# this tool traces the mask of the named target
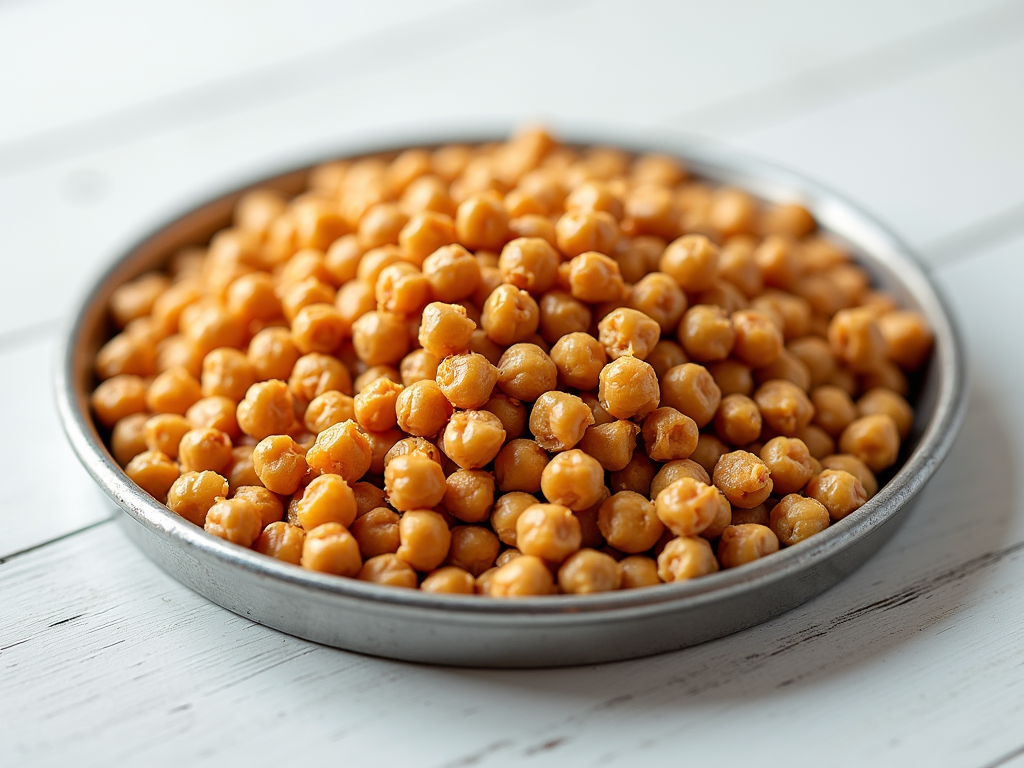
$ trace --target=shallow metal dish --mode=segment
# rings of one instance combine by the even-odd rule
[[[506,601],[464,596],[442,596],[392,588],[310,572],[220,540],[178,517],[133,484],[111,458],[93,423],[88,405],[94,354],[109,332],[104,308],[114,287],[160,265],[180,246],[202,243],[227,223],[235,200],[249,186],[272,186],[289,193],[299,192],[307,167],[265,178],[204,204],[172,220],[120,256],[89,291],[66,338],[57,378],[57,397],[64,428],[81,461],[100,486],[127,514],[125,526],[132,539],[150,558],[178,580],[218,604],[252,620],[316,642],[384,657],[461,666],[528,667],[594,663],[636,657],[693,645],[755,625],[806,602],[854,571],[894,533],[909,503],[947,455],[962,420],[967,397],[962,348],[948,311],[934,286],[901,242],[868,214],[811,181],[775,167],[651,132],[635,135],[618,130],[604,134],[565,130],[562,138],[579,145],[604,144],[635,151],[655,151],[677,155],[697,176],[742,187],[768,201],[798,200],[809,207],[824,230],[848,247],[881,287],[893,292],[903,305],[921,310],[935,331],[936,345],[918,402],[916,423],[904,465],[864,507],[807,541],[749,565],[689,582],[592,596],[561,596]],[[346,146],[332,156],[356,156],[410,146],[428,146],[450,141],[477,142],[504,138],[504,131],[467,136],[418,135],[367,146]]]

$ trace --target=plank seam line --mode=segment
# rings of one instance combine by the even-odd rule
[[[1021,746],[1005,754],[991,762],[985,764],[980,768],[997,768],[1008,763],[1012,760],[1023,755],[1024,755],[1024,745]]]
[[[58,330],[62,317],[52,317],[31,324],[14,328],[0,333],[0,354],[9,348],[13,349],[23,345],[44,340],[52,333]]]
[[[930,254],[926,268],[932,272],[985,254],[994,248],[1014,239],[1024,231],[1024,200],[996,213],[974,221],[951,232],[938,237],[918,248],[920,252]]]
[[[7,564],[14,559],[76,536],[80,534],[114,521],[116,517],[116,514],[109,517],[93,522],[75,530],[11,553],[0,558],[0,566]]]

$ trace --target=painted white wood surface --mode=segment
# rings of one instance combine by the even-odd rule
[[[635,765],[638,761],[764,764],[1024,766],[1024,359],[1014,315],[1024,280],[1024,2],[416,4],[417,25],[459,38],[458,46],[411,45],[401,54],[326,76],[316,64],[333,62],[393,28],[392,11],[329,11],[352,22],[308,33],[299,21],[269,32],[259,18],[234,19],[235,6],[203,4],[225,47],[173,64],[173,36],[188,36],[188,6],[151,5],[165,35],[133,52],[134,72],[120,71],[111,51],[145,10],[92,0],[73,9],[55,0],[0,5],[0,765],[135,763],[155,766],[294,759],[350,759],[355,765]],[[800,169],[853,195],[923,249],[961,317],[971,356],[972,393],[965,431],[898,536],[861,571],[817,600],[771,623],[707,645],[637,662],[544,672],[457,671],[366,658],[316,646],[251,624],[200,599],[157,571],[106,521],[114,511],[70,455],[52,410],[48,368],[57,324],[83,283],[116,247],[168,209],[253,172],[349,137],[414,122],[489,116],[547,116],[670,125],[725,141]],[[21,55],[12,62],[7,41],[30,39],[53,18],[75,23],[46,42],[82,64],[65,84],[59,69]],[[229,109],[207,103],[224,83],[244,83],[253,71],[295,95],[223,90]],[[61,108],[38,109],[31,83],[51,89]],[[90,55],[89,24],[110,37],[104,54]],[[57,466],[67,479],[39,493],[39,478]],[[642,36],[622,27],[660,17]],[[268,34],[282,43],[261,57]]]

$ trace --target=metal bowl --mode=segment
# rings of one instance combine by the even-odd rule
[[[948,453],[961,423],[967,399],[962,344],[942,298],[905,246],[881,224],[839,196],[796,174],[666,135],[617,131],[600,134],[564,130],[571,143],[610,145],[637,152],[654,151],[676,155],[699,177],[742,187],[766,201],[800,201],[812,211],[823,230],[848,248],[879,286],[894,293],[902,305],[922,311],[935,333],[935,351],[922,382],[913,434],[904,446],[902,466],[866,505],[813,538],[748,565],[688,582],[596,595],[500,600],[438,595],[386,587],[307,571],[220,540],[172,513],[131,482],[110,455],[93,422],[88,406],[94,354],[110,333],[105,307],[114,288],[165,261],[180,246],[203,243],[228,222],[235,200],[251,186],[271,186],[289,194],[300,191],[308,166],[266,178],[209,201],[174,219],[125,252],[88,292],[67,335],[56,383],[58,405],[66,433],[84,466],[109,496],[127,513],[125,528],[140,549],[176,579],[216,603],[253,621],[320,643],[383,657],[459,666],[532,667],[595,663],[637,657],[686,647],[750,627],[806,602],[854,571],[894,533],[908,506]],[[495,140],[505,133],[487,132],[491,135],[412,137],[369,146],[347,147],[332,157],[370,154],[394,148]]]

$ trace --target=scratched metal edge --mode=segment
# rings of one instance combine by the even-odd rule
[[[902,468],[864,507],[813,538],[754,563],[693,581],[625,592],[501,601],[400,590],[309,572],[222,541],[174,515],[130,482],[108,453],[88,414],[91,361],[104,327],[104,307],[113,287],[162,262],[175,247],[206,238],[224,223],[237,197],[250,187],[270,184],[296,192],[309,167],[327,159],[384,152],[414,145],[498,140],[508,134],[509,121],[474,126],[457,134],[447,128],[425,128],[402,135],[377,135],[364,141],[348,141],[336,151],[294,161],[287,169],[228,187],[228,191],[170,219],[124,251],[87,291],[61,348],[56,378],[57,405],[65,431],[82,464],[109,496],[127,513],[126,528],[137,545],[166,571],[207,598],[243,616],[305,638],[367,653],[416,661],[475,666],[541,666],[609,661],[678,648],[734,632],[789,610],[829,588],[860,565],[896,530],[905,508],[945,459],[964,418],[967,389],[963,345],[943,296],[922,269],[909,249],[881,223],[852,203],[803,176],[673,132],[555,123],[555,130],[572,144],[606,144],[636,151],[664,151],[682,158],[697,175],[743,187],[768,200],[798,199],[812,210],[823,229],[844,242],[879,282],[925,313],[935,332],[936,346],[919,410],[932,412]]]

